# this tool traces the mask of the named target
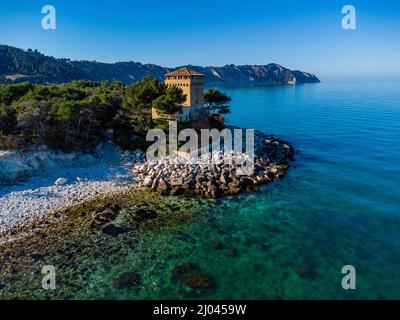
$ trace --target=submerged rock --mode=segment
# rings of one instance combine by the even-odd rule
[[[37,261],[42,259],[43,257],[43,255],[39,253],[34,253],[30,255],[32,256],[31,257],[33,261]]]
[[[95,213],[91,224],[92,227],[105,225],[113,221],[118,215],[121,208],[120,206],[113,204]]]
[[[131,287],[140,284],[140,277],[135,273],[131,271],[129,271],[120,275],[116,278],[115,278],[113,282],[113,286],[118,289]]]
[[[212,240],[211,246],[215,249],[221,249],[223,248],[223,244],[219,241],[215,241],[217,240],[213,241]]]
[[[184,285],[193,289],[205,289],[212,288],[214,285],[214,279],[209,276],[202,274],[197,271],[194,271],[181,277],[180,282]]]
[[[196,218],[191,214],[183,214],[177,217],[178,221],[182,222],[183,223],[189,222],[190,221]]]
[[[227,256],[232,257],[238,256],[237,255],[237,250],[233,248],[231,248],[226,251]]]
[[[206,289],[214,287],[215,283],[214,279],[210,276],[201,273],[196,265],[191,263],[188,263],[176,266],[172,270],[171,278],[173,281],[178,282],[190,288],[195,289]]]
[[[156,211],[152,210],[147,207],[142,207],[140,208],[139,208],[133,212],[134,216],[134,219],[138,221],[143,221],[156,219],[158,214],[157,213]]]
[[[197,267],[194,264],[190,263],[186,263],[184,264],[175,266],[172,271],[171,275],[171,279],[174,281],[179,281],[180,278],[184,275],[195,270],[196,270]]]
[[[102,232],[105,234],[110,236],[115,237],[125,232],[125,229],[114,225],[112,224],[107,224],[102,228]]]
[[[315,268],[308,266],[301,266],[295,269],[296,272],[300,277],[304,279],[311,280],[315,279],[318,275],[315,269]]]

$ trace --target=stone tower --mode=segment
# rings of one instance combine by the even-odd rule
[[[200,108],[204,107],[204,75],[188,68],[184,67],[175,71],[165,74],[165,81],[164,81],[167,86],[176,86],[182,89],[184,95],[186,95],[186,101],[181,105],[181,109],[177,115],[177,120],[183,121],[193,119],[196,115]],[[162,117],[154,108],[152,114],[153,118],[158,118]]]

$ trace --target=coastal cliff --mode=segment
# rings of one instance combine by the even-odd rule
[[[153,76],[160,80],[164,80],[164,74],[179,68],[164,67],[153,64],[143,64],[139,62],[132,62],[104,63],[93,61],[73,61],[69,59],[60,59],[48,56],[36,51],[30,50],[26,51],[10,46],[0,45],[0,84],[15,83],[23,81],[28,81],[38,83],[46,83],[50,82],[61,83],[77,80],[109,81],[119,80],[126,84],[141,80],[145,76]],[[315,75],[297,70],[290,70],[274,63],[263,65],[226,65],[221,67],[205,66],[186,66],[205,75],[205,81],[209,84],[238,84],[242,85],[253,84],[279,85],[286,84],[316,83],[321,82]]]

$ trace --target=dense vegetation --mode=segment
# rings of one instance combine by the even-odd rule
[[[50,83],[48,82],[63,83],[75,80],[110,81],[117,80],[121,81],[125,84],[130,84],[145,77],[147,75],[151,75],[163,80],[163,76],[168,69],[153,65],[144,65],[140,63],[130,62],[123,62],[110,64],[93,61],[73,61],[69,59],[60,59],[45,55],[35,50],[28,49],[27,51],[9,46],[4,45],[0,45],[0,83],[6,84],[19,82],[28,80],[37,83]],[[6,79],[4,75],[19,75],[14,79]]]
[[[231,100],[231,98],[217,89],[215,88],[209,88],[204,94],[204,99],[206,103],[209,107],[211,113],[214,113],[223,115],[229,113],[230,113],[230,107],[228,104]]]
[[[124,148],[144,147],[146,132],[153,127],[166,127],[166,120],[153,121],[151,117],[151,107],[156,108],[166,114],[174,115],[185,98],[181,89],[174,87],[166,87],[163,83],[152,77],[146,77],[140,81],[127,86],[118,81],[110,82],[96,82],[81,80],[59,85],[53,84],[34,84],[26,82],[17,84],[5,85],[0,85],[0,148],[17,148],[33,145],[45,144],[53,148],[65,150],[89,150],[98,144],[107,130],[113,130],[115,141]],[[222,104],[221,94],[218,90],[212,89],[205,94],[206,99],[210,106],[219,108]],[[231,100],[225,96],[225,102]]]
[[[94,61],[75,61],[68,59],[60,59],[45,55],[35,50],[24,50],[0,44],[0,84],[15,83],[28,80],[37,83],[63,83],[75,80],[110,81],[118,80],[126,84],[130,84],[150,75],[160,80],[164,79],[164,74],[175,69],[149,64],[143,64],[135,62],[102,63]],[[205,79],[208,84],[215,83],[250,84],[286,84],[295,77],[297,83],[312,83],[320,81],[313,75],[299,71],[293,71],[273,63],[266,65],[228,65],[221,67],[212,67],[190,66],[189,67],[205,75]]]

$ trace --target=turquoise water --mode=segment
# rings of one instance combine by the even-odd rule
[[[400,277],[398,273],[400,264],[400,179],[400,83],[362,83],[356,84],[322,83],[320,84],[288,87],[232,89],[228,91],[233,101],[232,114],[229,118],[232,123],[274,133],[293,142],[300,152],[296,166],[284,181],[270,187],[257,198],[257,204],[242,207],[241,212],[251,211],[258,219],[279,223],[289,229],[279,240],[291,256],[287,257],[283,250],[281,259],[288,262],[299,260],[313,264],[319,275],[310,282],[322,287],[305,294],[306,287],[302,287],[300,297],[336,297],[353,295],[357,297],[381,298],[385,297],[400,298]],[[358,271],[358,290],[345,294],[334,280],[343,264],[353,264]],[[279,269],[279,261],[275,266]],[[295,294],[289,297],[299,297]]]
[[[400,153],[400,83],[350,84],[320,83],[322,84],[286,87],[243,89],[227,90],[233,99],[233,112],[229,118],[232,123],[274,133],[293,142],[300,151],[300,155],[297,169],[293,171],[291,177],[297,180],[296,185],[318,197],[322,202],[334,196],[336,205],[341,205],[345,208],[367,213],[373,216],[396,217],[400,212],[399,208],[400,190],[399,181],[400,165],[398,161]]]
[[[364,298],[371,299],[400,298],[400,83],[362,83],[358,84],[322,83],[302,86],[237,88],[223,88],[232,98],[232,113],[228,117],[230,124],[261,130],[291,141],[299,151],[295,166],[283,180],[264,187],[261,192],[225,199],[215,204],[198,204],[200,212],[193,221],[172,232],[151,232],[142,237],[136,250],[132,250],[124,262],[113,269],[115,274],[131,268],[140,270],[143,280],[142,289],[134,291],[106,291],[115,298],[167,298],[284,299],[335,299]],[[188,262],[196,264],[216,281],[216,288],[195,294],[171,283],[170,274],[173,266]],[[356,270],[356,290],[343,290],[341,286],[343,265],[353,265]],[[100,273],[93,281],[106,288],[107,275]],[[213,249],[211,243],[217,240],[223,244],[223,249]],[[233,249],[237,253],[233,256],[226,255],[226,249]],[[147,252],[146,259],[141,252]]]
[[[360,298],[375,299],[400,299],[400,83],[323,83],[306,85],[277,87],[223,88],[232,98],[232,113],[228,117],[230,124],[261,130],[291,141],[299,151],[295,165],[283,180],[264,186],[260,192],[226,198],[215,203],[202,200],[166,198],[172,203],[156,210],[165,213],[142,229],[131,223],[128,206],[115,223],[127,228],[127,232],[117,237],[111,237],[99,232],[79,237],[79,243],[67,244],[56,252],[43,253],[45,262],[56,266],[59,271],[59,291],[43,293],[40,286],[42,260],[21,272],[21,279],[29,278],[29,286],[24,282],[21,292],[8,292],[9,296],[47,298],[178,299],[199,298],[222,299],[349,299]],[[203,290],[193,290],[171,280],[171,272],[175,266],[191,262],[204,274],[214,279],[215,287]],[[112,284],[116,276],[127,271],[136,272],[142,281],[133,288],[115,288]],[[353,265],[356,270],[356,290],[343,290],[341,285],[343,265]],[[8,290],[7,281],[3,279],[4,291]],[[220,246],[212,245],[219,240]]]

